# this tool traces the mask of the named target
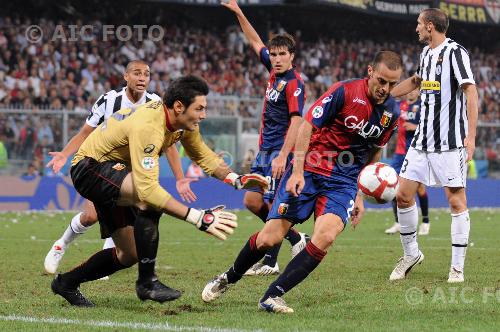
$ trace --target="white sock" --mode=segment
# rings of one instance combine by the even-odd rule
[[[451,266],[458,270],[463,272],[466,253],[470,229],[470,220],[468,210],[457,214],[451,214],[452,218],[451,229],[452,251],[452,255]]]
[[[70,244],[81,234],[85,233],[88,229],[90,227],[87,227],[83,226],[80,222],[80,217],[83,213],[79,213],[73,217],[71,222],[67,229],[65,231],[63,235],[58,241],[62,241],[63,246],[66,247]]]
[[[414,205],[408,208],[402,209],[398,207],[397,212],[398,216],[398,220],[400,224],[400,237],[404,252],[404,256],[411,256],[415,257],[418,256],[419,252],[417,240],[417,233],[416,233],[418,222],[418,211],[416,203]]]
[[[110,237],[108,238],[106,238],[103,246],[103,249],[114,248],[115,246],[113,239]]]

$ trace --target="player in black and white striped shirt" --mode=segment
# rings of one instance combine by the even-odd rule
[[[146,91],[150,80],[150,70],[148,64],[140,60],[130,61],[123,76],[128,85],[118,90],[112,90],[100,96],[93,106],[85,123],[77,135],[72,138],[61,152],[50,152],[53,158],[46,167],[52,167],[55,173],[59,172],[66,163],[68,157],[75,153],[84,141],[96,127],[120,109],[129,108],[134,109],[152,100],[162,101],[158,95]],[[79,236],[84,233],[97,222],[97,215],[92,202],[86,200],[84,210],[73,217],[70,224],[60,239],[55,242],[46,256],[44,263],[45,270],[49,273],[55,273],[67,247]],[[188,202],[196,201],[196,196],[191,190],[189,184],[192,180],[184,178],[179,153],[174,145],[164,151],[177,181],[176,186],[182,199]],[[105,241],[104,248],[114,247],[113,239],[109,238]]]
[[[427,44],[420,56],[418,72],[412,77],[404,81],[392,90],[392,95],[397,96],[404,95],[420,86],[421,96],[421,117],[415,135],[400,172],[400,184],[397,195],[398,217],[401,227],[400,233],[404,254],[390,276],[390,280],[404,279],[406,275],[413,267],[425,258],[419,249],[416,237],[416,230],[418,222],[418,212],[414,197],[420,183],[429,186],[438,186],[444,188],[451,210],[452,260],[448,279],[450,283],[464,281],[463,269],[470,228],[470,221],[466,203],[466,164],[474,155],[478,109],[478,96],[470,65],[469,54],[463,46],[445,36],[449,22],[447,15],[441,10],[433,8],[422,11],[418,18],[416,31],[420,42]]]

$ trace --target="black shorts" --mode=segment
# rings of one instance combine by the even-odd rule
[[[125,165],[119,162],[113,161],[98,162],[88,157],[83,159],[70,169],[71,176],[75,189],[85,198],[93,202],[97,213],[101,231],[101,238],[106,238],[110,237],[112,233],[118,229],[129,225],[133,226],[136,218],[137,210],[135,207],[127,206],[117,206],[116,203],[119,197],[121,185],[126,176],[130,173],[130,169]]]

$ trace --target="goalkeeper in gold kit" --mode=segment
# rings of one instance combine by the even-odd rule
[[[115,113],[95,130],[83,143],[72,161],[71,176],[75,187],[80,194],[94,203],[100,225],[102,238],[112,237],[117,247],[99,251],[83,263],[66,273],[57,275],[51,286],[53,292],[64,297],[71,305],[88,307],[95,305],[78,290],[81,283],[98,279],[139,263],[139,275],[136,285],[137,296],[142,300],[150,299],[159,302],[174,300],[181,296],[180,292],[161,283],[157,278],[154,271],[159,239],[158,224],[163,212],[195,225],[199,229],[223,240],[237,227],[236,215],[223,211],[224,206],[203,210],[190,208],[174,199],[159,183],[159,155],[163,149],[180,141],[189,157],[207,173],[239,189],[254,187],[266,189],[268,184],[264,178],[257,175],[237,175],[204,143],[199,131],[199,124],[206,116],[208,87],[205,81],[195,76],[184,76],[172,82],[161,101],[152,101],[134,110],[123,109]]]

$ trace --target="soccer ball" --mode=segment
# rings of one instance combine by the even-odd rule
[[[383,204],[391,201],[395,198],[399,183],[398,180],[398,175],[392,167],[383,163],[378,162],[376,163],[370,164],[363,168],[358,177],[358,187],[363,198],[370,203]]]

